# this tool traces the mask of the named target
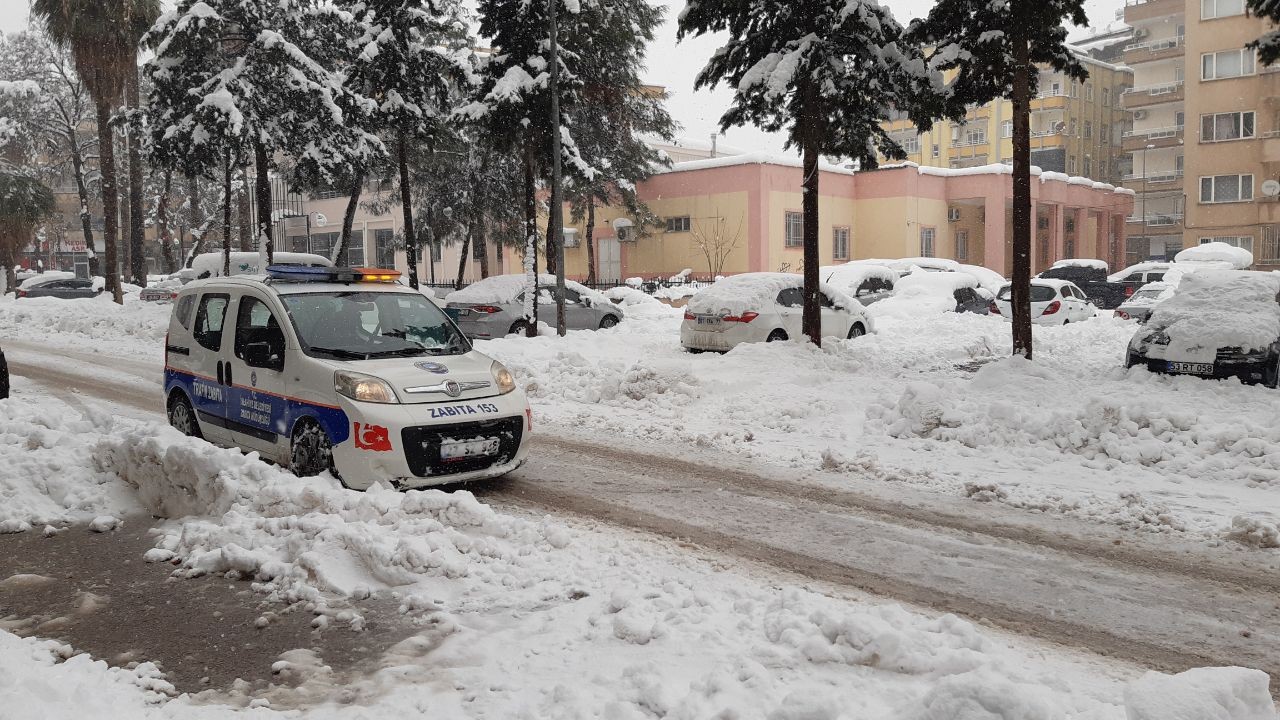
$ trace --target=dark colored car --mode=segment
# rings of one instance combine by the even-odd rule
[[[1039,278],[1063,280],[1074,283],[1085,295],[1092,304],[1105,309],[1114,309],[1120,307],[1141,283],[1134,285],[1124,282],[1113,282],[1108,279],[1107,269],[1102,267],[1076,266],[1052,267],[1039,274]]]
[[[10,391],[10,380],[7,362],[2,348],[0,348],[0,400],[8,399]]]
[[[99,294],[102,290],[94,288],[92,281],[86,279],[66,278],[57,278],[31,284],[16,291],[16,298],[52,297],[65,299],[92,298]]]
[[[955,313],[971,313],[983,315],[989,314],[992,300],[988,292],[985,296],[979,288],[961,287],[953,291],[957,302]]]

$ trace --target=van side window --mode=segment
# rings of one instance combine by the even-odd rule
[[[284,350],[284,338],[278,321],[265,303],[255,297],[243,296],[240,301],[238,310],[234,348],[234,355],[242,360],[246,359],[245,348],[252,343],[268,343],[274,352],[283,356]]]
[[[193,331],[193,337],[199,344],[207,349],[215,351],[219,350],[221,346],[225,314],[229,299],[228,294],[205,294],[201,298],[195,321],[195,327]]]
[[[179,323],[185,328],[189,329],[192,317],[192,313],[195,303],[195,294],[182,297],[178,302],[175,312],[175,316]]]

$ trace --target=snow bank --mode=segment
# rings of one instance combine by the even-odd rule
[[[962,288],[976,288],[980,285],[974,276],[963,272],[915,272],[901,278],[897,283],[892,296],[870,306],[867,311],[874,318],[898,318],[954,312],[956,308],[955,290]]]
[[[778,294],[783,290],[803,287],[803,276],[791,273],[746,273],[725,278],[693,295],[686,307],[692,313],[738,315],[747,311],[756,311],[775,306]],[[827,283],[820,283],[820,289],[848,307],[858,307],[857,302]]]
[[[1254,262],[1254,255],[1248,250],[1219,241],[1215,241],[1186,248],[1177,253],[1174,258],[1175,263],[1188,262],[1224,262],[1229,263],[1236,269],[1243,270],[1249,268]]]
[[[607,291],[603,294],[611,301],[625,309],[629,320],[635,320],[641,318],[670,318],[682,316],[682,311],[639,290],[631,287],[620,286]]]
[[[128,341],[149,343],[157,356],[162,353],[162,342],[166,333],[172,306],[168,304],[147,303],[139,302],[135,293],[125,296],[124,307],[114,304],[108,294],[82,299],[33,298],[0,300],[0,335],[32,340],[47,336],[51,333],[69,335],[83,345],[85,339],[116,342]]]
[[[1149,328],[1165,331],[1169,338],[1168,357],[1213,362],[1218,348],[1239,347],[1246,351],[1267,349],[1280,335],[1280,274],[1245,271],[1213,270],[1193,273],[1182,278],[1175,296],[1160,304],[1150,317]]]
[[[1277,713],[1268,689],[1269,676],[1261,671],[1237,667],[1206,667],[1192,669],[1172,676],[1152,671],[1129,685],[1124,693],[1127,720],[1276,720]]]

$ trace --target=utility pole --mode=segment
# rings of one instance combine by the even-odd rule
[[[551,194],[549,213],[549,233],[553,240],[556,256],[556,303],[557,335],[566,336],[565,300],[566,296],[561,185],[561,127],[558,85],[558,58],[557,17],[559,0],[549,0],[549,24],[551,117],[552,133],[551,151],[552,159]]]
[[[1145,205],[1147,198],[1148,189],[1147,185],[1148,181],[1147,174],[1147,156],[1150,150],[1154,148],[1154,144],[1147,144],[1143,151],[1143,194],[1141,206],[1141,210],[1143,217],[1143,227],[1142,232],[1143,240],[1147,245],[1147,253],[1150,257],[1150,244],[1148,234],[1148,220]]]

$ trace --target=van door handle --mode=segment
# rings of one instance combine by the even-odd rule
[[[219,385],[224,385],[223,361],[219,360],[217,364],[217,381]]]
[[[228,387],[233,385],[232,372],[232,366],[228,360],[225,364],[224,375],[225,373],[225,383]]]

